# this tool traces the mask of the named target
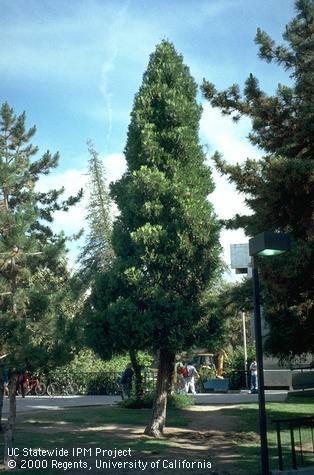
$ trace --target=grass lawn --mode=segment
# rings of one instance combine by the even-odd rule
[[[231,474],[259,475],[259,467],[258,404],[244,404],[227,408],[201,407],[193,406],[192,410],[176,410],[171,408],[168,412],[167,425],[169,433],[166,438],[156,440],[143,435],[143,429],[149,418],[151,411],[147,409],[127,409],[115,406],[78,407],[54,411],[36,412],[19,416],[13,445],[21,450],[25,447],[47,449],[62,448],[70,450],[74,447],[116,449],[130,448],[135,457],[145,460],[159,458],[200,460],[206,458],[214,461],[215,453],[221,456],[217,468]],[[267,403],[269,453],[272,468],[277,468],[277,457],[275,428],[271,423],[271,419],[297,417],[303,415],[314,415],[314,397],[308,398],[294,398],[284,403]],[[31,475],[66,473],[63,470],[31,470],[23,469],[20,473]],[[79,472],[68,470],[69,475],[77,473],[115,473],[119,475],[119,469],[113,472],[105,470]],[[171,469],[171,475],[189,474],[192,470],[180,469]],[[197,469],[192,472],[199,474],[211,473]],[[161,472],[145,470],[146,475],[156,474]],[[219,433],[214,430],[214,420]],[[0,451],[3,453],[3,443]]]
[[[26,414],[20,418],[20,426],[28,426],[29,424],[42,425],[52,422],[55,424],[72,423],[87,427],[92,426],[96,427],[102,424],[146,425],[151,413],[151,409],[128,409],[118,406],[94,406],[92,407],[75,407],[53,412],[49,411],[38,413],[34,416],[31,414]],[[185,427],[188,423],[188,418],[181,410],[170,409],[168,412],[167,425],[174,425],[177,427]]]
[[[271,403],[266,403],[266,408],[268,428],[268,438],[270,469],[278,469],[277,440],[275,426],[271,421],[275,419],[283,419],[296,418],[304,416],[313,416],[314,412],[314,396],[310,397],[291,397],[287,402]],[[221,411],[224,416],[238,416],[241,420],[239,427],[239,432],[250,434],[258,433],[259,428],[259,416],[257,403],[240,405],[236,408],[224,409]],[[260,452],[259,441],[242,443],[240,438],[236,443],[242,460],[238,461],[238,466],[243,469],[243,461],[244,459],[248,474],[253,475],[259,474],[259,462]],[[290,435],[287,431],[283,431],[281,437],[283,448],[283,458],[284,468],[290,468],[291,459],[290,444]],[[307,444],[312,451],[312,437],[310,428],[301,430],[302,444]],[[314,458],[313,453],[307,452],[304,455],[307,462],[314,465]],[[297,445],[299,441],[299,432],[295,429],[295,441]],[[297,461],[300,461],[300,456],[298,451]]]
[[[40,447],[44,449],[59,447],[65,447],[82,446],[92,444],[99,447],[102,437],[106,436],[106,448],[125,448],[125,441],[114,435],[120,425],[129,427],[146,425],[152,410],[146,409],[127,409],[109,406],[98,406],[94,407],[79,407],[66,409],[54,412],[48,411],[31,414],[26,414],[20,417],[17,426],[14,439],[16,447],[21,448],[25,446],[32,448]],[[127,442],[132,450],[152,452],[169,445],[168,441],[151,439],[139,440],[134,439]],[[179,410],[170,410],[167,424],[177,427],[185,427],[188,423],[188,417]],[[109,426],[111,439],[107,440],[108,433],[104,431],[104,426]]]
[[[132,437],[132,430],[136,430],[140,426],[145,426],[151,413],[151,409],[127,409],[116,406],[95,406],[93,407],[78,407],[55,411],[36,412],[32,414],[21,415],[18,419],[14,436],[14,446],[22,452],[25,447],[33,449],[47,449],[62,448],[70,450],[74,447],[81,447],[92,448],[99,447],[107,449],[123,449],[130,448],[133,453],[140,454],[145,457],[161,454],[166,450],[176,446],[176,442],[168,439],[153,439],[145,437]],[[167,424],[179,428],[187,427],[189,420],[188,415],[179,410],[171,409],[168,413]],[[56,470],[50,471],[31,470],[23,469],[21,473],[29,475],[43,473],[56,475]],[[0,453],[3,454],[3,442],[1,439],[0,448]],[[122,426],[125,434],[121,433]],[[75,460],[70,456],[68,460]],[[62,469],[59,473],[65,473]]]

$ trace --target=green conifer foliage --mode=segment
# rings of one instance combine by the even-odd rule
[[[41,174],[47,174],[58,164],[58,154],[52,155],[48,151],[37,161],[34,157],[39,150],[28,142],[35,133],[35,126],[27,131],[25,125],[26,117],[25,112],[17,117],[9,104],[3,103],[0,112],[0,316],[1,340],[3,351],[10,353],[6,363],[13,367],[26,366],[26,361],[30,361],[27,348],[28,337],[31,348],[34,344],[33,335],[37,332],[33,325],[42,317],[48,317],[44,310],[49,298],[48,290],[38,291],[41,287],[38,273],[44,271],[60,280],[68,278],[65,263],[65,245],[66,239],[63,234],[55,235],[45,222],[51,223],[53,210],[66,210],[80,199],[81,194],[60,202],[63,189],[37,193],[35,186]],[[32,313],[31,309],[41,305],[41,312]]]
[[[88,201],[88,210],[87,219],[89,227],[89,232],[86,238],[84,246],[78,260],[80,264],[80,276],[88,285],[94,278],[96,273],[103,272],[109,269],[114,259],[114,254],[111,243],[112,221],[112,202],[110,198],[103,165],[91,142],[88,142],[88,148],[90,155],[88,167],[89,182],[88,187],[89,198]]]
[[[142,84],[135,98],[125,151],[127,170],[123,177],[112,186],[111,191],[121,213],[114,223],[113,243],[120,274],[123,278],[125,293],[117,297],[115,304],[122,305],[122,299],[128,298],[133,307],[133,320],[126,331],[131,335],[137,332],[140,320],[145,339],[143,343],[159,353],[159,366],[156,399],[151,420],[146,429],[146,434],[159,435],[163,430],[165,421],[167,394],[173,371],[176,352],[192,345],[194,341],[194,327],[202,316],[201,296],[220,271],[219,225],[212,206],[206,198],[214,190],[210,170],[205,163],[205,159],[198,135],[201,108],[196,101],[197,87],[182,59],[170,42],[162,41],[151,56]]]
[[[42,174],[48,174],[51,169],[57,166],[59,154],[51,155],[48,150],[38,161],[34,157],[38,150],[28,142],[35,133],[35,126],[28,130],[25,128],[26,113],[17,116],[8,104],[4,103],[0,110],[0,335],[1,357],[1,371],[5,365],[11,372],[10,412],[6,429],[6,443],[11,444],[15,418],[15,383],[18,370],[32,370],[66,361],[70,356],[70,348],[68,344],[73,336],[73,326],[71,320],[74,314],[75,297],[70,298],[69,274],[66,269],[65,259],[65,245],[66,239],[63,234],[55,235],[49,226],[53,219],[53,212],[57,210],[66,210],[80,199],[81,193],[64,201],[60,201],[63,189],[44,192],[37,192],[35,188],[36,183]]]
[[[237,84],[219,93],[213,84],[204,80],[203,89],[205,97],[224,114],[230,114],[236,122],[241,116],[248,116],[252,121],[252,128],[249,138],[251,142],[265,151],[265,156],[259,161],[247,159],[243,165],[228,165],[217,152],[214,157],[218,170],[236,185],[238,191],[245,194],[247,204],[254,214],[247,216],[237,215],[226,223],[231,228],[243,227],[249,237],[266,230],[289,232],[293,238],[293,248],[286,256],[260,260],[264,290],[265,315],[270,325],[270,335],[268,341],[268,350],[282,358],[314,351],[314,280],[313,276],[314,260],[314,132],[313,110],[314,94],[314,0],[297,0],[296,5],[297,15],[288,25],[283,36],[286,44],[278,45],[264,32],[258,29],[256,37],[260,57],[268,62],[274,62],[284,67],[288,71],[293,82],[291,86],[278,85],[276,94],[271,96],[262,91],[256,78],[251,74],[245,84],[243,96]]]

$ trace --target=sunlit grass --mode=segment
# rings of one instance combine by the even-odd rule
[[[268,441],[270,466],[273,470],[278,468],[277,437],[275,427],[273,420],[278,419],[284,419],[297,418],[305,416],[313,416],[314,412],[314,397],[293,397],[286,402],[270,403],[266,403],[266,408],[268,431]],[[259,417],[258,404],[242,404],[235,408],[225,409],[221,410],[224,415],[236,416],[240,418],[238,431],[249,435],[259,432]],[[243,460],[245,460],[245,467],[250,475],[260,475],[260,450],[259,439],[251,442],[244,442],[240,440],[233,441],[237,444],[238,451],[241,455],[241,460],[238,467],[243,469]],[[283,431],[281,436],[283,449],[284,467],[291,468],[290,434],[288,431]],[[301,434],[302,444],[306,446],[313,443],[310,429],[302,429]],[[304,452],[304,462],[314,464],[314,460],[313,453]],[[297,430],[295,440],[298,450],[299,438],[299,433]],[[301,460],[299,451],[298,452],[298,464]]]

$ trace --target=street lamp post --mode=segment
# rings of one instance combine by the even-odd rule
[[[269,466],[267,436],[267,426],[265,402],[263,359],[262,333],[261,322],[260,299],[260,293],[258,269],[256,262],[256,256],[270,256],[282,254],[290,249],[290,239],[288,235],[280,233],[264,232],[257,235],[253,238],[249,240],[249,253],[252,258],[252,271],[253,287],[254,309],[255,342],[256,344],[256,354],[258,377],[258,392],[259,414],[259,421],[261,448],[261,459],[262,475],[269,475]]]
[[[267,426],[265,402],[264,379],[263,357],[262,338],[261,322],[260,299],[260,293],[258,269],[254,257],[252,257],[252,270],[253,288],[254,310],[255,344],[256,342],[256,355],[258,378],[258,392],[259,414],[260,439],[261,443],[261,455],[262,475],[269,475],[268,447],[267,440]]]
[[[246,388],[248,388],[248,380],[247,361],[247,350],[246,331],[246,315],[244,310],[242,310],[242,323],[243,337],[244,357],[244,362],[245,380]]]

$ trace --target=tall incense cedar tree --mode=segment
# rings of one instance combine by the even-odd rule
[[[267,349],[272,353],[283,358],[314,351],[314,281],[313,277],[314,259],[314,126],[313,113],[314,91],[314,0],[297,0],[296,5],[297,15],[288,25],[283,36],[286,44],[277,46],[266,33],[258,29],[256,37],[260,57],[268,62],[275,62],[291,73],[292,85],[286,86],[279,84],[275,95],[269,96],[261,90],[257,79],[251,74],[246,81],[243,96],[237,84],[219,93],[213,84],[203,81],[203,93],[213,106],[221,109],[222,113],[232,115],[235,120],[247,115],[252,121],[252,130],[249,136],[250,141],[266,152],[260,161],[248,160],[242,165],[229,165],[217,153],[214,157],[218,170],[237,186],[238,191],[246,194],[246,203],[253,212],[252,216],[237,215],[226,224],[232,228],[244,228],[249,237],[266,230],[292,233],[293,249],[286,255],[258,261],[262,272],[263,291],[265,314],[270,327]]]
[[[173,374],[176,352],[189,347],[195,342],[194,329],[204,313],[202,302],[203,293],[220,272],[220,262],[219,225],[212,207],[207,198],[214,188],[210,170],[205,163],[205,158],[198,135],[201,106],[196,103],[197,87],[182,59],[170,42],[162,41],[151,56],[141,87],[135,97],[125,151],[127,170],[123,177],[112,185],[111,191],[121,213],[114,223],[113,244],[126,289],[132,288],[129,298],[132,304],[134,319],[130,319],[126,332],[131,335],[138,332],[140,319],[145,340],[141,343],[153,349],[159,356],[158,374],[155,400],[151,419],[145,430],[147,435],[158,436],[163,432],[166,416],[167,396]],[[121,304],[126,295],[117,298],[115,304]]]

